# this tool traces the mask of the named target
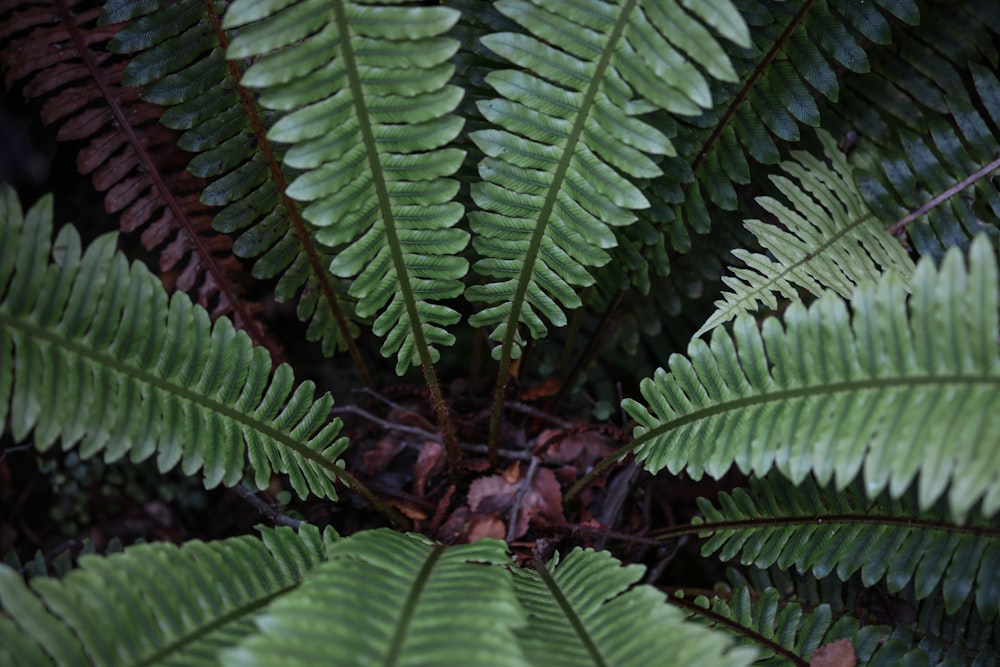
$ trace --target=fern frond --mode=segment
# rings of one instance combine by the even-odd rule
[[[327,272],[332,253],[316,243],[302,219],[298,206],[287,194],[286,177],[279,162],[284,153],[266,139],[266,126],[274,122],[269,113],[258,106],[241,82],[241,68],[226,61],[225,51],[230,35],[222,29],[218,15],[203,0],[186,0],[156,4],[107,2],[101,20],[110,23],[127,22],[109,43],[109,49],[134,56],[124,71],[123,84],[140,88],[142,100],[167,107],[159,122],[181,133],[177,145],[197,155],[188,163],[188,172],[208,181],[199,194],[202,202],[218,209],[211,224],[220,233],[236,235],[232,252],[243,258],[256,258],[251,272],[258,279],[278,278],[274,298],[281,303],[300,295],[297,311],[298,319],[309,323],[306,339],[320,341],[324,354],[331,355],[338,349],[349,349],[363,377],[365,373],[352,342],[358,331],[350,320],[351,306],[342,286]]]
[[[734,649],[716,633],[707,633],[683,621],[683,615],[665,604],[663,595],[650,586],[637,585],[644,572],[644,567],[633,565],[623,567],[609,553],[575,548],[561,563],[557,558],[546,565],[536,563],[536,570],[514,569],[514,584],[517,594],[528,614],[528,625],[517,632],[519,639],[531,664],[579,667],[585,665],[626,667],[652,664],[668,655],[678,664],[734,665],[751,664],[756,652]]]
[[[263,5],[255,0],[243,0],[228,7],[223,26],[240,30],[226,53],[231,60],[254,59],[241,84],[260,91],[260,103],[280,116],[267,133],[270,140],[289,147],[282,160],[288,168],[302,171],[288,186],[287,195],[304,204],[303,216],[316,227],[314,239],[337,252],[328,269],[341,278],[354,279],[348,292],[357,299],[357,315],[374,318],[373,331],[384,338],[383,355],[396,355],[398,374],[414,363],[430,368],[439,355],[434,346],[451,344],[455,337],[443,327],[458,321],[458,313],[438,302],[461,294],[468,263],[458,255],[468,243],[468,233],[454,227],[464,214],[463,206],[453,200],[459,183],[447,178],[459,168],[465,153],[445,146],[459,134],[464,121],[451,114],[464,92],[448,83],[455,67],[448,62],[459,44],[444,35],[458,19],[458,13],[448,8],[359,2],[306,0]]]
[[[817,485],[809,478],[794,488],[783,478],[772,475],[762,480],[751,478],[749,489],[720,494],[717,508],[705,499],[698,499],[708,539],[702,547],[702,555],[717,554],[722,561],[739,557],[741,564],[759,567],[795,568],[821,579],[834,572],[843,582],[860,571],[863,586],[872,586],[884,579],[893,594],[912,584],[917,601],[940,593],[944,599],[946,613],[953,614],[967,601],[975,600],[976,608],[987,621],[1000,614],[1000,592],[996,585],[996,574],[1000,565],[1000,533],[983,522],[963,527],[950,523],[946,508],[920,513],[913,498],[892,499],[885,495],[869,500],[860,484],[854,484],[841,492]]]
[[[682,114],[696,114],[712,103],[708,82],[698,66],[714,76],[735,80],[735,73],[722,47],[700,19],[726,38],[745,44],[750,40],[741,16],[728,0],[704,3],[627,1],[617,5],[599,0],[554,3],[502,0],[495,7],[522,26],[525,33],[497,33],[483,38],[482,43],[520,69],[491,72],[485,79],[501,97],[479,103],[480,112],[497,128],[472,133],[470,137],[487,156],[479,165],[483,182],[472,186],[472,197],[481,210],[470,214],[475,249],[484,257],[473,267],[491,282],[468,289],[468,299],[489,304],[469,320],[475,326],[494,326],[490,338],[502,342],[493,355],[505,360],[518,356],[523,340],[517,329],[523,324],[534,339],[546,334],[546,320],[559,327],[566,323],[564,310],[582,305],[575,289],[594,282],[589,270],[609,262],[607,249],[617,245],[613,227],[627,225],[637,218],[632,211],[650,206],[635,182],[662,174],[657,158],[677,153],[668,136],[637,116],[656,109]]]
[[[792,576],[773,567],[766,571],[750,568],[746,574],[735,570],[729,572],[733,589],[710,597],[702,595],[692,600],[677,595],[669,601],[688,610],[693,620],[733,635],[739,643],[759,646],[763,652],[776,656],[763,664],[789,664],[782,657],[800,656],[806,659],[816,647],[841,639],[851,640],[860,664],[892,666],[902,664],[993,666],[1000,655],[1000,618],[984,622],[969,601],[953,614],[946,614],[941,599],[935,596],[918,602],[912,595],[912,586],[891,598],[880,588],[866,589],[855,575],[846,585],[833,578],[819,580],[807,575]],[[863,618],[855,616],[859,601],[867,597],[880,602],[868,607]]]
[[[835,623],[829,605],[825,604],[809,609],[795,601],[787,601],[775,588],[768,588],[758,593],[745,586],[739,586],[729,595],[710,598],[702,595],[690,600],[686,599],[679,593],[670,598],[671,604],[688,611],[690,619],[732,637],[741,646],[755,647],[759,653],[758,665],[793,665],[795,658],[801,658],[803,663],[820,646],[848,629],[857,632],[859,623],[854,619],[845,616],[837,623],[839,632],[830,632]]]
[[[688,357],[672,355],[668,372],[662,369],[640,386],[652,412],[629,398],[622,405],[638,423],[632,447],[650,472],[684,470],[696,479],[707,473],[718,479],[735,463],[742,471],[762,476],[774,467],[798,484],[812,471],[822,485],[834,478],[842,489],[864,468],[865,490],[872,497],[887,487],[895,498],[904,492],[919,473],[919,508],[926,509],[947,491],[953,517],[962,520],[980,499],[985,517],[1000,511],[1000,463],[996,435],[1000,430],[1000,355],[997,350],[998,312],[997,261],[986,238],[979,238],[972,247],[967,268],[958,249],[951,251],[938,271],[928,257],[919,264],[912,281],[913,294],[908,300],[902,280],[891,272],[878,282],[861,285],[848,305],[829,291],[808,309],[796,301],[785,313],[783,327],[775,317],[765,320],[760,328],[750,316],[737,317],[732,336],[716,328],[710,345],[697,338],[688,347]]]
[[[773,310],[778,306],[776,294],[788,299],[798,299],[798,287],[817,295],[824,289],[831,289],[846,299],[860,282],[876,278],[887,269],[895,270],[904,281],[909,281],[914,265],[898,242],[884,231],[882,223],[868,208],[853,183],[849,166],[829,134],[819,133],[830,165],[805,152],[792,152],[794,160],[781,163],[785,176],[772,176],[771,180],[784,196],[786,202],[770,197],[757,198],[758,204],[775,216],[781,226],[757,220],[747,220],[744,225],[772,257],[741,250],[732,252],[747,268],[733,268],[734,277],[724,277],[723,282],[733,290],[715,303],[718,309],[694,335],[699,336],[730,320],[742,312],[753,312],[760,304]]]
[[[179,465],[188,476],[202,470],[206,487],[240,482],[247,454],[257,487],[265,488],[273,472],[287,473],[300,497],[312,493],[336,499],[334,481],[344,477],[338,458],[348,444],[339,436],[340,420],[327,421],[333,401],[328,394],[314,399],[314,385],[307,381],[295,388],[291,367],[282,364],[271,374],[271,357],[223,317],[211,325],[207,312],[179,292],[169,298],[158,280],[140,262],[129,266],[124,256],[114,251],[115,236],[102,236],[81,255],[80,237],[72,227],[64,227],[52,244],[51,197],[45,197],[24,216],[12,188],[0,187],[0,324],[0,431],[6,422],[15,440],[22,441],[34,430],[34,445],[43,452],[60,439],[64,448],[77,445],[83,459],[102,451],[107,462],[127,456],[138,462],[155,454],[161,472]]]
[[[883,221],[897,221],[892,232],[905,231],[915,249],[923,255],[942,256],[949,247],[966,247],[974,236],[985,231],[996,241],[1000,224],[1000,200],[992,176],[1000,166],[1000,134],[996,129],[1000,120],[996,102],[1000,93],[994,57],[989,54],[1000,33],[1000,14],[993,7],[976,12],[975,20],[949,3],[926,3],[924,25],[932,26],[938,38],[928,40],[923,31],[913,27],[899,32],[897,49],[880,51],[873,57],[873,77],[845,77],[845,93],[828,126],[843,136],[851,133],[859,138],[850,160],[858,166],[858,183],[865,198]],[[943,194],[946,199],[929,208],[924,206]]]
[[[850,71],[862,79],[869,70],[869,53],[892,41],[891,25],[898,19],[916,23],[920,16],[913,2],[856,2],[852,0],[814,0],[792,3],[733,0],[751,27],[752,45],[724,45],[738,75],[738,86],[722,81],[713,82],[712,95],[716,105],[695,118],[673,118],[666,124],[678,149],[678,158],[669,158],[661,164],[665,175],[653,180],[644,192],[654,206],[638,215],[663,230],[676,250],[684,253],[690,242],[690,230],[705,235],[720,211],[709,212],[712,206],[729,212],[738,209],[738,188],[767,173],[756,165],[774,165],[781,159],[781,144],[800,141],[803,126],[820,127],[821,119],[817,98],[836,101],[841,97],[841,72]],[[654,262],[652,268],[663,272],[660,262]]]
[[[308,573],[324,560],[328,543],[315,527],[304,523],[297,534],[288,528],[262,529],[262,539],[244,536],[207,544],[197,540],[178,547],[167,543],[137,545],[111,557],[82,556],[79,568],[62,579],[34,578],[29,588],[14,570],[0,564],[0,633],[5,639],[2,650],[12,651],[17,660],[3,664],[36,665],[106,665],[166,664],[215,665],[220,653],[254,631],[254,618],[273,600],[291,593]]]
[[[486,539],[467,545],[447,547],[429,542],[425,537],[382,530],[364,531],[328,547],[328,562],[316,568],[303,588],[276,601],[258,621],[259,633],[224,655],[223,665],[303,665],[438,665],[527,666],[512,630],[524,624],[524,616],[513,593],[509,573],[501,566],[509,561],[504,543]]]
[[[115,37],[118,26],[96,25],[99,9],[82,0],[67,0],[56,3],[5,3],[0,28],[0,62],[6,84],[22,83],[24,95],[41,106],[41,117],[44,123],[58,126],[59,141],[81,142],[76,163],[80,173],[89,174],[96,190],[104,193],[105,210],[118,215],[122,232],[141,232],[139,238],[144,248],[159,254],[159,268],[165,274],[176,274],[173,286],[190,294],[214,316],[231,315],[238,327],[247,331],[255,341],[280,355],[280,347],[260,324],[238,278],[244,267],[232,254],[230,240],[212,231],[210,213],[197,201],[203,182],[186,172],[177,160],[174,133],[157,123],[161,110],[139,99],[134,90],[120,84],[125,62],[102,48]]]

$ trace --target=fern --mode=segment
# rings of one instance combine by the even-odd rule
[[[783,169],[788,177],[779,176],[772,179],[789,204],[767,197],[758,198],[759,204],[774,216],[786,229],[758,220],[746,220],[745,226],[774,258],[737,249],[732,255],[747,265],[747,269],[733,269],[734,277],[722,279],[733,291],[716,303],[717,311],[694,335],[698,336],[728,321],[739,313],[755,310],[758,303],[773,310],[778,304],[773,292],[791,300],[798,297],[797,286],[817,295],[826,287],[848,298],[856,285],[879,276],[882,271],[893,268],[906,282],[911,278],[913,263],[895,240],[883,231],[881,224],[868,209],[851,182],[850,169],[829,135],[821,134],[821,141],[832,164],[829,168],[810,154],[795,151],[796,162],[783,163]]]
[[[605,264],[610,258],[605,250],[617,244],[611,226],[627,225],[636,219],[632,211],[650,206],[647,199],[631,180],[656,176],[663,172],[648,155],[672,155],[676,152],[668,136],[635,116],[655,109],[691,114],[712,103],[707,81],[694,64],[700,64],[715,75],[732,80],[736,77],[721,46],[677,3],[642,3],[630,0],[617,7],[599,0],[543,5],[517,0],[505,0],[495,6],[522,26],[526,33],[498,33],[483,38],[484,45],[520,68],[490,73],[486,80],[502,97],[478,103],[481,113],[498,128],[474,132],[471,137],[486,156],[480,164],[481,182],[471,192],[481,210],[470,214],[475,249],[484,257],[473,266],[477,272],[494,280],[467,290],[469,300],[490,304],[469,320],[474,326],[494,326],[490,338],[502,342],[493,355],[501,360],[501,378],[524,342],[517,329],[522,323],[536,339],[548,331],[542,317],[558,327],[567,323],[563,309],[582,305],[575,288],[594,283],[587,269]],[[682,3],[727,38],[744,44],[748,41],[746,26],[728,0],[709,3]],[[705,36],[684,55],[663,36],[686,33]]]
[[[43,452],[60,439],[64,448],[77,445],[83,458],[102,452],[108,462],[128,455],[133,462],[155,455],[161,472],[179,465],[188,476],[202,470],[207,488],[238,483],[243,477],[244,458],[247,454],[257,487],[264,488],[273,472],[286,472],[300,497],[311,493],[336,499],[335,481],[346,477],[337,461],[348,441],[338,437],[340,422],[326,420],[332,401],[328,394],[314,399],[314,384],[306,381],[293,390],[292,368],[283,364],[272,374],[270,356],[224,318],[211,325],[207,312],[179,293],[169,299],[155,277],[139,262],[129,266],[122,255],[114,252],[115,236],[103,236],[82,255],[79,236],[73,227],[65,227],[52,242],[51,198],[44,198],[24,216],[12,188],[0,186],[0,233],[6,241],[0,269],[0,426],[8,426],[15,440],[24,441],[33,430],[35,446]]]
[[[703,556],[717,553],[723,561],[739,556],[742,564],[787,569],[794,565],[799,572],[809,571],[818,579],[834,573],[844,582],[860,571],[862,584],[869,587],[884,579],[893,594],[912,584],[917,601],[934,594],[943,594],[946,613],[953,614],[975,594],[975,606],[984,619],[993,620],[1000,612],[1000,592],[991,584],[1000,562],[1000,537],[987,523],[980,521],[967,527],[950,524],[946,510],[918,513],[911,498],[891,499],[884,495],[869,501],[859,483],[840,493],[807,480],[797,487],[790,487],[786,481],[774,476],[761,480],[751,480],[749,489],[718,496],[718,509],[703,499],[699,502],[709,539],[702,547]]]
[[[382,354],[398,356],[396,371],[401,374],[413,363],[430,369],[439,356],[434,345],[450,345],[455,337],[442,327],[458,322],[457,312],[434,302],[460,295],[468,262],[457,255],[468,242],[468,233],[453,227],[465,213],[462,205],[452,200],[459,184],[446,178],[456,171],[465,154],[445,146],[463,128],[461,119],[450,114],[462,97],[462,90],[447,83],[455,68],[448,62],[458,43],[443,36],[459,16],[447,8],[409,7],[340,1],[283,3],[266,9],[250,0],[229,7],[223,27],[242,29],[227,51],[229,59],[257,58],[241,80],[245,86],[261,89],[261,103],[284,113],[267,134],[271,140],[289,145],[283,163],[302,172],[288,185],[288,196],[307,204],[302,213],[316,227],[315,240],[338,251],[328,268],[337,276],[354,279],[349,291],[356,298],[359,317],[377,316],[371,330],[385,338]]]
[[[662,596],[649,586],[633,587],[643,575],[643,568],[634,566],[620,568],[611,556],[605,552],[575,549],[561,562],[555,560],[546,565],[537,562],[535,571],[516,569],[514,582],[518,596],[528,613],[528,625],[517,633],[532,664],[577,666],[586,665],[614,666],[645,665],[669,655],[679,664],[729,665],[744,664],[754,657],[754,651],[733,650],[726,644],[718,644],[715,634],[697,632],[691,625],[681,623],[682,614],[662,604]]]
[[[0,603],[8,616],[0,617],[0,654],[3,664],[56,665],[215,664],[214,657],[220,650],[237,644],[254,626],[254,618],[273,600],[294,590],[311,570],[324,560],[332,535],[321,537],[317,529],[307,524],[297,534],[286,528],[262,529],[262,539],[244,536],[207,544],[195,541],[179,547],[163,543],[135,546],[111,557],[82,556],[79,568],[60,580],[35,577],[29,590],[15,571],[0,565]]]
[[[902,281],[895,273],[858,288],[851,301],[852,316],[841,299],[828,292],[809,308],[794,302],[785,313],[783,328],[776,319],[767,319],[760,330],[749,316],[738,317],[731,336],[718,328],[710,346],[696,338],[690,345],[687,358],[674,354],[669,368],[642,382],[642,392],[653,413],[629,398],[622,405],[638,423],[633,447],[648,470],[685,470],[697,479],[706,472],[717,479],[735,463],[743,471],[763,475],[774,467],[797,483],[813,472],[822,485],[834,478],[842,489],[863,469],[866,491],[871,497],[887,487],[898,497],[920,473],[918,489],[919,507],[926,509],[947,491],[953,517],[962,520],[974,503],[982,501],[984,516],[1000,511],[999,470],[987,435],[996,431],[997,400],[1000,395],[1000,361],[995,344],[998,327],[997,262],[985,238],[974,243],[967,269],[957,249],[951,252],[938,271],[930,260],[921,261],[913,277],[913,296],[907,301]]]

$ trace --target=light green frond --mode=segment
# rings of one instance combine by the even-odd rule
[[[737,77],[722,46],[700,19],[728,38],[747,45],[750,36],[739,12],[726,0],[708,2],[575,0],[557,3],[522,0],[500,0],[495,7],[523,28],[523,33],[504,32],[485,36],[481,43],[518,68],[491,72],[485,79],[500,97],[481,101],[477,107],[494,128],[476,132],[470,137],[487,156],[480,164],[481,183],[473,184],[472,197],[480,209],[470,215],[475,248],[483,257],[474,268],[491,282],[467,290],[468,298],[488,305],[469,320],[473,325],[494,327],[490,338],[503,342],[494,355],[507,358],[519,356],[518,325],[525,325],[533,338],[544,336],[547,322],[559,326],[566,324],[565,310],[581,306],[577,288],[594,283],[590,270],[610,261],[606,250],[616,245],[614,228],[635,221],[634,211],[651,205],[636,183],[660,175],[660,158],[677,153],[669,137],[641,117],[657,108],[676,114],[698,114],[713,103],[705,73],[733,82]]]
[[[79,567],[63,579],[33,578],[29,589],[16,571],[0,564],[0,606],[6,614],[0,617],[0,636],[17,643],[3,642],[4,649],[15,648],[17,661],[3,664],[32,665],[101,665],[107,667],[147,664],[178,665],[216,665],[221,652],[255,631],[254,618],[273,600],[292,592],[306,575],[325,558],[326,543],[316,528],[304,523],[297,533],[288,528],[262,529],[262,539],[246,536],[210,543],[191,541],[180,547],[165,543],[132,546],[122,553],[106,557],[82,556]]]
[[[797,483],[813,472],[822,485],[834,478],[842,489],[863,469],[866,492],[873,497],[887,487],[894,498],[902,494],[919,475],[918,494],[920,509],[926,509],[947,492],[953,517],[962,521],[974,504],[982,500],[984,516],[1000,511],[1000,355],[997,348],[998,314],[997,261],[988,241],[981,237],[973,244],[967,267],[959,250],[951,251],[939,269],[927,258],[917,266],[909,299],[901,279],[893,273],[857,289],[849,305],[830,291],[807,309],[796,301],[785,313],[783,325],[774,317],[759,325],[749,316],[738,317],[732,335],[716,328],[710,345],[697,338],[688,347],[688,356],[672,355],[668,371],[661,369],[640,385],[649,409],[630,399],[622,405],[638,423],[633,446],[648,470],[720,477],[734,464],[761,477],[774,467]]]
[[[861,583],[868,588],[884,580],[891,594],[912,586],[916,600],[941,595],[946,613],[952,614],[969,601],[987,621],[1000,614],[1000,589],[995,578],[1000,566],[1000,534],[985,521],[965,527],[951,523],[945,507],[925,512],[917,511],[915,499],[905,496],[895,501],[884,494],[870,500],[859,483],[841,492],[817,485],[809,478],[796,488],[783,478],[773,474],[764,480],[751,479],[749,489],[720,494],[716,505],[699,498],[708,539],[702,547],[703,555],[717,554],[723,561],[739,557],[741,564],[762,567],[795,568],[821,579],[833,573],[844,582],[860,571]]]
[[[131,265],[115,249],[115,235],[100,237],[82,255],[79,236],[72,227],[65,227],[52,243],[51,197],[43,198],[24,218],[12,188],[0,187],[0,328],[0,431],[6,426],[18,442],[34,431],[34,445],[43,452],[60,440],[64,449],[76,445],[83,459],[102,452],[107,462],[126,457],[138,462],[155,454],[161,472],[179,465],[188,476],[202,470],[206,487],[237,484],[243,477],[247,456],[258,488],[266,487],[272,473],[287,473],[300,497],[312,493],[336,499],[334,483],[342,474],[338,458],[348,444],[339,436],[340,422],[327,417],[333,402],[327,393],[317,399],[311,381],[295,386],[291,368],[284,364],[272,373],[269,355],[223,317],[211,324],[208,313],[179,292],[169,298],[159,280],[138,262]]]
[[[447,146],[460,132],[464,121],[451,114],[463,96],[462,89],[448,84],[455,67],[449,62],[459,43],[444,35],[459,18],[454,10],[411,3],[308,0],[274,3],[244,0],[233,3],[225,14],[224,26],[240,30],[226,53],[231,60],[252,62],[241,82],[259,91],[259,102],[279,115],[267,134],[270,140],[289,147],[283,157],[286,169],[300,173],[288,186],[288,195],[303,205],[303,215],[315,228],[315,240],[336,252],[328,268],[339,277],[354,280],[348,293],[358,300],[357,315],[376,318],[372,329],[386,340],[381,351],[387,356],[397,355],[397,372],[402,373],[412,364],[430,366],[437,357],[436,345],[450,345],[455,337],[444,328],[458,321],[458,313],[435,303],[461,294],[467,263],[459,254],[468,242],[468,233],[455,227],[465,211],[454,199],[459,184],[448,178],[458,169],[465,154]]]
[[[719,633],[705,631],[685,621],[683,613],[665,604],[663,595],[651,586],[637,585],[645,569],[635,565],[623,567],[608,553],[576,548],[562,562],[554,561],[538,570],[514,570],[515,590],[528,614],[528,625],[517,633],[528,659],[535,665],[578,667],[592,665],[606,667],[646,666],[665,660],[677,665],[746,665],[753,661],[756,652],[733,648]]]
[[[893,269],[908,283],[913,271],[913,262],[895,239],[885,232],[883,223],[873,215],[856,189],[845,156],[838,150],[832,137],[821,131],[820,138],[831,166],[805,152],[792,152],[794,160],[781,164],[786,176],[773,176],[772,180],[786,201],[768,197],[757,198],[758,204],[775,216],[778,225],[756,220],[746,220],[745,226],[771,256],[737,250],[732,253],[747,266],[733,269],[734,277],[723,277],[723,282],[733,290],[715,304],[718,309],[694,335],[699,336],[730,320],[742,312],[753,312],[760,305],[776,309],[778,295],[787,299],[798,299],[800,287],[815,295],[830,288],[846,299],[860,282],[877,278],[884,270]]]
[[[363,532],[334,544],[328,551],[328,562],[317,567],[300,590],[275,602],[258,621],[259,633],[225,655],[222,664],[247,666],[380,665],[492,666],[527,667],[513,632],[525,620],[514,595],[508,571],[502,566],[509,561],[504,543],[486,539],[467,545],[448,547],[437,545],[420,536],[377,530]]]

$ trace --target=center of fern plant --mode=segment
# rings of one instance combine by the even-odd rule
[[[0,66],[5,84],[66,146],[121,231],[90,234],[60,219],[71,194],[57,181],[38,201],[17,177],[0,189],[0,553],[0,665],[499,665],[995,664],[1000,661],[1000,288],[996,176],[1000,171],[1000,13],[972,0],[439,0],[7,0],[0,8]],[[125,514],[148,531],[124,536],[103,506],[114,492],[96,461],[182,476],[207,490],[197,518],[164,495],[131,504]]]

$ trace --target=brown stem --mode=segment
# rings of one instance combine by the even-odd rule
[[[261,153],[264,157],[282,203],[288,214],[289,223],[298,238],[302,250],[307,258],[312,274],[317,280],[322,297],[329,307],[357,371],[363,384],[370,387],[374,385],[355,340],[351,334],[349,322],[342,310],[328,271],[314,244],[296,203],[286,194],[287,184],[280,163],[266,135],[266,131],[249,91],[241,85],[242,72],[236,63],[227,59],[227,65],[247,114]],[[228,47],[228,40],[212,0],[202,0],[212,24],[218,41],[223,50]]]
[[[932,199],[915,211],[895,222],[888,230],[889,235],[895,235],[902,231],[908,224],[974,183],[1000,167],[1000,157]]]

